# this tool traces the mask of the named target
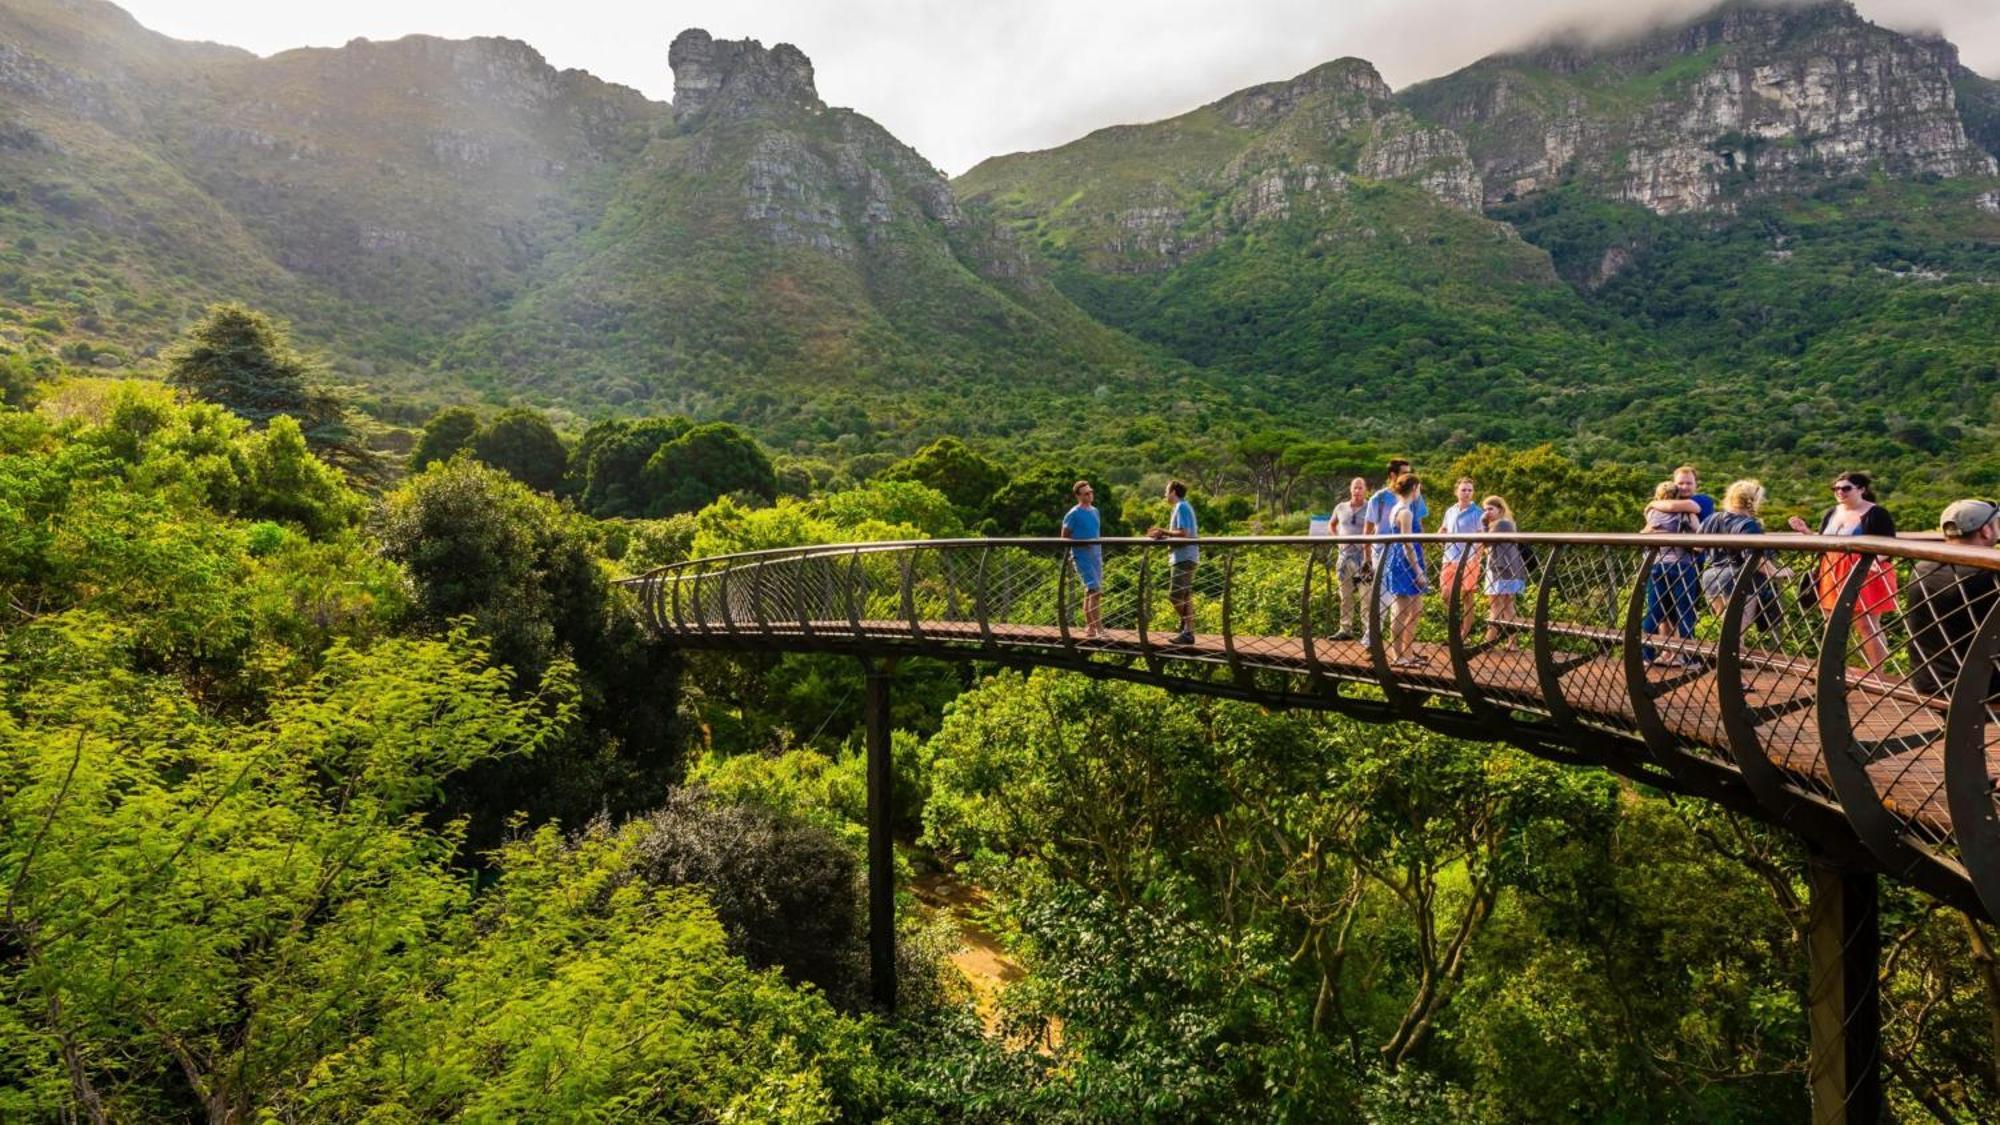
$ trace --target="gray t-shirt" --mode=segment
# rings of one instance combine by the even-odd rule
[[[1366,501],[1358,505],[1350,501],[1343,501],[1335,507],[1332,516],[1332,528],[1335,535],[1345,537],[1364,537],[1367,516]],[[1366,546],[1360,543],[1344,543],[1339,546],[1338,560],[1359,566],[1366,563]]]
[[[1693,514],[1649,508],[1645,512],[1646,530],[1658,533],[1685,534],[1695,532]],[[1695,551],[1678,547],[1666,547],[1661,549],[1655,559],[1655,565],[1695,561]]]
[[[1511,542],[1491,544],[1486,556],[1486,570],[1489,577],[1496,580],[1525,580],[1527,576],[1526,562],[1519,545]],[[1515,521],[1508,519],[1499,519],[1488,530],[1494,533],[1513,533],[1517,531]]]

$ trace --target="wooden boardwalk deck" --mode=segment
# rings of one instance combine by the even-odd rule
[[[896,648],[987,646],[1104,658],[1151,658],[1309,675],[1362,684],[1379,684],[1370,653],[1358,642],[1315,639],[1311,661],[1299,637],[1197,634],[1192,644],[1177,645],[1156,629],[1143,642],[1137,630],[1109,629],[1097,640],[1050,626],[972,622],[862,619],[772,623],[738,631],[760,636],[872,642]],[[1848,707],[1858,739],[1881,750],[1867,767],[1886,805],[1943,840],[1950,833],[1942,754],[1946,701],[1856,677],[1849,684]],[[1752,706],[1770,717],[1758,724],[1759,741],[1774,764],[1812,792],[1832,793],[1832,782],[1824,762],[1813,701],[1817,688],[1810,663],[1786,656],[1763,657],[1746,651],[1745,692]],[[1701,644],[1681,641],[1676,649],[1698,661],[1695,667],[1649,669],[1662,721],[1687,749],[1727,764],[1731,758],[1714,671]],[[1562,679],[1563,701],[1581,722],[1638,738],[1623,654],[1613,651],[1568,666]],[[1497,707],[1547,714],[1534,658],[1523,634],[1515,644],[1481,648],[1468,658],[1473,681]],[[1415,647],[1425,666],[1393,670],[1395,683],[1413,690],[1456,695],[1459,689],[1447,644],[1423,641]],[[1985,743],[1989,762],[2000,773],[2000,724],[1992,724]]]

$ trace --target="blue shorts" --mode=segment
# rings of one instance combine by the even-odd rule
[[[1488,578],[1485,585],[1485,592],[1489,595],[1518,595],[1525,592],[1526,583],[1524,579],[1512,579]]]
[[[1086,591],[1095,592],[1101,588],[1103,569],[1101,547],[1094,547],[1073,548],[1072,557],[1075,569],[1080,582]]]

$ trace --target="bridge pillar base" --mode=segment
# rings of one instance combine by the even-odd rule
[[[1810,900],[1807,943],[1810,966],[1807,1001],[1810,1035],[1808,1072],[1814,1125],[1875,1125],[1888,1119],[1882,1080],[1879,992],[1880,941],[1877,876],[1834,865],[1819,857],[1809,863]]]
[[[897,988],[895,944],[895,870],[892,833],[893,813],[893,780],[889,683],[894,661],[864,660],[865,680],[864,700],[868,838],[867,847],[871,992],[874,1002],[885,1012],[895,1011]]]

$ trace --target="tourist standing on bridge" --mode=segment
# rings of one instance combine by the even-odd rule
[[[1699,491],[1698,474],[1693,464],[1683,464],[1675,469],[1672,476],[1679,497],[1694,504],[1697,525],[1715,512],[1717,505],[1713,497]]]
[[[1386,546],[1380,581],[1384,591],[1393,598],[1390,647],[1394,655],[1391,666],[1401,668],[1423,667],[1428,661],[1415,654],[1414,647],[1423,598],[1429,588],[1421,548],[1415,542],[1405,541]],[[1414,473],[1405,473],[1396,482],[1393,491],[1399,501],[1389,515],[1390,534],[1414,535],[1419,527],[1416,509],[1421,500],[1421,480]]]
[[[2000,601],[2000,570],[1923,560],[1914,566],[1914,589],[1908,613],[1917,685],[1929,692],[1947,695],[1953,690],[1978,629]],[[1964,498],[1944,508],[1939,524],[1948,544],[1991,551],[2000,539],[2000,501]],[[1996,664],[1988,692],[1988,703],[2000,700],[2000,662]]]
[[[1457,596],[1459,602],[1453,626],[1461,636],[1468,632],[1473,615],[1472,601],[1478,589],[1480,548],[1477,544],[1457,542],[1443,545],[1439,590],[1448,599]],[[1484,530],[1484,508],[1475,501],[1476,484],[1471,477],[1460,477],[1455,484],[1455,502],[1442,513],[1439,529],[1440,534],[1473,534]]]
[[[1387,462],[1384,485],[1370,497],[1365,509],[1364,534],[1369,536],[1388,535],[1394,531],[1391,515],[1399,500],[1393,488],[1399,479],[1411,471],[1411,464],[1407,459],[1393,458]],[[1421,521],[1429,514],[1420,494],[1413,512],[1418,532],[1421,533]],[[1371,622],[1364,614],[1361,642],[1364,648],[1372,645]],[[1370,552],[1370,564],[1379,570],[1384,561],[1383,549],[1377,548]]]
[[[1170,518],[1167,527],[1154,526],[1146,533],[1153,539],[1173,539],[1190,541],[1171,548],[1170,600],[1180,619],[1180,631],[1171,642],[1185,646],[1194,643],[1193,582],[1199,559],[1199,547],[1191,541],[1198,537],[1198,526],[1194,510],[1186,499],[1187,486],[1179,480],[1170,480],[1163,496],[1170,506]]]
[[[1779,609],[1771,580],[1780,574],[1769,550],[1707,550],[1700,578],[1700,587],[1714,615],[1721,619],[1738,581],[1744,579],[1745,568],[1749,568],[1748,582],[1753,583],[1744,607],[1744,619],[1768,633],[1780,624]],[[1698,531],[1703,534],[1738,535],[1762,535],[1766,531],[1758,516],[1767,492],[1756,479],[1742,479],[1729,484],[1719,510],[1702,521]]]
[[[1686,547],[1668,546],[1656,550],[1649,572],[1642,629],[1648,636],[1657,635],[1663,638],[1691,638],[1694,631],[1698,577],[1695,551]],[[1698,504],[1691,498],[1683,495],[1683,486],[1678,478],[1659,483],[1647,507],[1642,533],[1687,535],[1695,532]],[[1679,667],[1685,662],[1674,653],[1661,654],[1649,646],[1642,653],[1648,666]]]
[[[1369,580],[1369,563],[1366,545],[1358,542],[1341,542],[1337,552],[1336,573],[1339,595],[1339,628],[1331,640],[1346,641],[1355,639],[1354,621],[1360,610],[1361,585]],[[1334,507],[1331,521],[1334,535],[1350,540],[1367,534],[1368,487],[1365,478],[1357,477],[1351,480],[1348,498]]]
[[[1822,515],[1817,533],[1829,536],[1839,535],[1896,537],[1896,526],[1886,510],[1875,503],[1871,477],[1862,472],[1847,472],[1835,478],[1832,485],[1836,503]],[[1897,578],[1893,563],[1884,557],[1872,557],[1871,569],[1853,606],[1854,626],[1870,677],[1878,677],[1890,657],[1881,624],[1881,615],[1897,605]],[[1846,581],[1862,555],[1844,553],[1821,555],[1814,576],[1814,592],[1823,614],[1831,615]],[[1796,515],[1788,523],[1793,531],[1804,534],[1812,529]]]
[[[1394,489],[1398,479],[1410,472],[1412,467],[1409,460],[1398,458],[1388,461],[1384,485],[1370,497],[1365,510],[1364,533],[1371,536],[1393,534],[1391,514],[1400,501]],[[1416,523],[1416,533],[1421,533],[1421,522],[1429,514],[1420,494],[1412,512]]]
[[[1501,639],[1501,625],[1518,621],[1517,599],[1525,590],[1527,574],[1526,558],[1518,542],[1491,543],[1485,554],[1485,589],[1489,602],[1489,623],[1486,639],[1490,641]],[[1519,531],[1510,507],[1499,495],[1489,495],[1482,503],[1482,531],[1496,534],[1509,534]]]
[[[1101,622],[1100,597],[1103,570],[1102,547],[1094,542],[1101,535],[1101,514],[1094,506],[1094,490],[1088,481],[1080,480],[1073,485],[1073,493],[1076,503],[1062,518],[1060,538],[1092,541],[1090,545],[1071,548],[1072,563],[1084,592],[1083,602],[1087,627],[1086,639],[1098,639],[1104,635]]]

